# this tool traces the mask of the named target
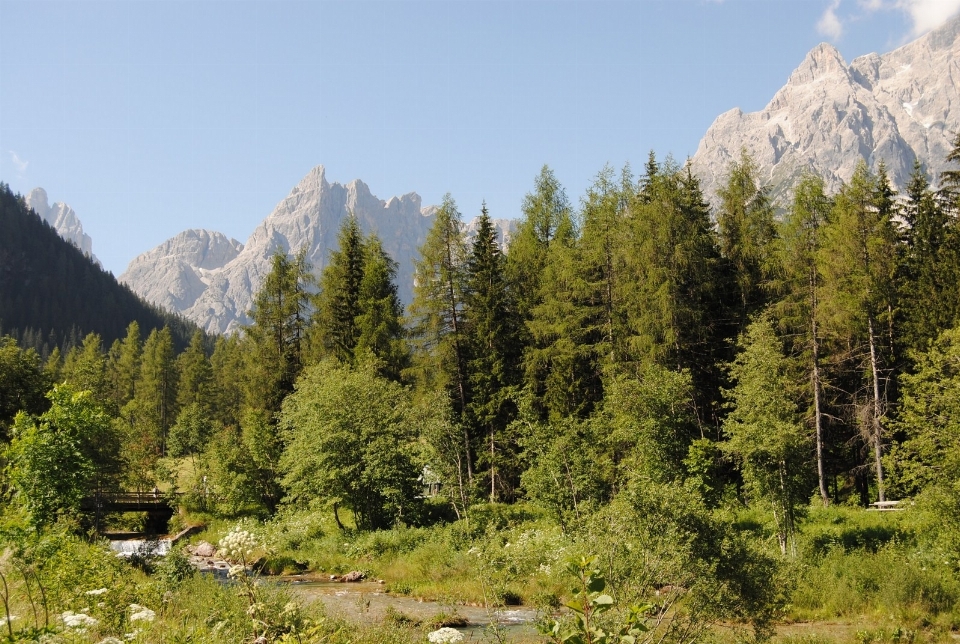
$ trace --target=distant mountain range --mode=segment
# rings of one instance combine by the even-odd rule
[[[230,333],[251,322],[248,315],[255,295],[270,268],[270,259],[275,251],[294,252],[303,247],[307,248],[307,259],[318,273],[326,264],[332,251],[337,248],[337,235],[343,220],[353,212],[365,232],[375,231],[381,239],[385,250],[398,264],[398,286],[401,299],[407,304],[411,301],[415,258],[432,224],[436,207],[422,207],[420,195],[410,193],[384,201],[373,195],[367,185],[358,179],[345,185],[327,182],[324,166],[318,166],[309,172],[275,208],[244,244],[216,232],[201,230],[187,230],[134,259],[119,279],[151,302],[178,312],[212,333]],[[501,237],[509,229],[509,221],[498,219]]]
[[[891,53],[861,56],[848,65],[834,47],[824,43],[813,49],[764,109],[750,114],[735,108],[719,116],[707,131],[691,161],[709,200],[716,205],[718,188],[723,185],[731,163],[745,149],[758,165],[761,180],[770,187],[773,200],[785,205],[802,173],[808,170],[823,176],[831,192],[850,178],[861,157],[875,170],[882,159],[895,186],[903,189],[918,158],[936,184],[960,121],[960,17]],[[133,260],[119,279],[147,300],[183,315],[211,333],[230,333],[249,323],[248,313],[277,248],[290,253],[304,247],[317,273],[324,267],[337,244],[337,233],[344,218],[354,212],[365,232],[376,231],[390,256],[398,263],[398,283],[401,299],[408,304],[412,298],[414,260],[434,219],[435,207],[424,207],[416,192],[382,201],[359,179],[344,185],[328,182],[322,165],[311,170],[274,209],[243,244],[214,231],[186,230]],[[84,252],[91,255],[91,243],[72,210],[60,202],[48,207],[46,193],[36,188],[27,203]],[[508,220],[494,220],[502,240],[507,241],[512,223]]]
[[[939,28],[890,53],[861,55],[848,65],[834,47],[824,43],[813,49],[763,110],[747,114],[735,108],[719,116],[705,134],[692,161],[693,171],[701,178],[708,197],[715,204],[717,188],[723,185],[730,162],[738,159],[744,147],[759,166],[762,181],[771,187],[772,196],[783,203],[805,169],[823,176],[830,191],[835,191],[842,181],[848,181],[861,157],[875,170],[882,158],[895,185],[901,189],[909,178],[915,159],[920,160],[935,183],[942,171],[956,131],[960,128],[960,16]]]

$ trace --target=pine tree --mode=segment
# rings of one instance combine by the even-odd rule
[[[720,324],[720,290],[716,282],[720,258],[716,237],[710,223],[708,208],[697,180],[689,168],[681,169],[669,162],[660,167],[652,159],[631,208],[629,232],[629,280],[624,297],[626,328],[625,347],[632,359],[644,364],[656,364],[678,372],[688,368],[693,379],[698,420],[702,423],[715,423],[718,412],[715,406],[719,398],[719,375],[716,368],[724,343]]]
[[[177,366],[179,386],[177,392],[177,404],[180,409],[196,404],[202,413],[207,416],[211,414],[214,402],[214,393],[213,370],[210,362],[206,354],[203,331],[197,330],[192,338],[189,346],[177,359]]]
[[[903,340],[908,350],[921,351],[945,329],[951,327],[958,316],[958,294],[957,283],[960,273],[956,255],[948,242],[956,226],[937,199],[918,160],[915,164],[907,190],[907,197],[903,210],[903,218],[906,224],[903,233],[905,247],[900,279],[904,293],[902,298]]]
[[[623,282],[629,278],[627,267],[629,261],[625,253],[624,239],[628,234],[628,208],[636,196],[629,167],[624,168],[618,185],[611,167],[605,167],[588,190],[582,209],[582,231],[579,245],[581,272],[585,276],[587,292],[584,304],[594,311],[590,314],[594,349],[597,359],[614,365],[626,359],[624,344],[625,328],[623,297]]]
[[[564,189],[551,169],[545,165],[535,180],[534,191],[525,195],[522,206],[522,216],[511,239],[507,262],[508,280],[517,294],[518,311],[524,320],[529,319],[535,306],[539,303],[541,295],[540,280],[547,262],[547,252],[551,242],[572,217],[571,208]]]
[[[383,249],[380,239],[373,233],[366,238],[363,277],[360,295],[360,314],[356,322],[360,332],[356,353],[370,355],[375,359],[379,373],[385,377],[399,381],[404,370],[409,367],[410,359],[409,349],[406,342],[406,331],[403,325],[403,307],[399,297],[396,280],[398,266]]]
[[[153,330],[144,344],[140,378],[136,386],[136,394],[131,404],[138,408],[140,422],[146,422],[145,432],[152,442],[152,452],[158,456],[165,456],[167,435],[177,416],[177,370],[172,338],[169,328],[165,327],[159,331]]]
[[[116,350],[111,347],[110,359],[107,367],[112,395],[112,406],[117,411],[129,402],[135,395],[135,386],[139,376],[141,356],[141,344],[139,324],[134,320],[128,325],[127,334],[123,340],[115,342]]]
[[[245,364],[244,351],[251,341],[236,334],[228,337],[220,336],[216,339],[213,353],[210,359],[213,381],[212,389],[215,399],[213,406],[215,419],[226,426],[239,427],[244,401]]]
[[[82,346],[73,348],[68,354],[63,369],[65,379],[77,390],[85,390],[90,391],[97,402],[107,400],[108,388],[106,369],[106,359],[103,352],[100,336],[93,332],[84,337]]]

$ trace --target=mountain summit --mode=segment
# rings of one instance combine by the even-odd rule
[[[93,260],[99,264],[92,251],[92,238],[84,232],[81,222],[73,209],[67,204],[60,202],[49,205],[46,191],[39,187],[32,190],[26,198],[26,205],[39,215],[42,219],[52,226],[63,239],[70,242]]]
[[[327,263],[331,251],[337,248],[337,235],[342,221],[352,212],[365,232],[376,231],[387,253],[398,262],[398,283],[401,299],[410,302],[413,277],[413,260],[432,223],[432,209],[422,209],[419,195],[411,193],[384,201],[374,196],[366,184],[357,179],[345,185],[327,182],[324,166],[317,166],[299,182],[243,244],[214,232],[199,230],[185,231],[134,259],[119,279],[150,301],[180,313],[212,333],[230,333],[251,322],[248,316],[256,292],[270,269],[270,259],[275,251],[294,252],[305,246],[308,260],[318,273]]]
[[[744,147],[758,165],[761,180],[771,187],[774,200],[788,199],[792,188],[805,169],[823,176],[829,190],[836,190],[842,181],[848,181],[861,157],[874,169],[882,159],[895,185],[901,189],[909,178],[915,159],[920,159],[935,182],[944,168],[955,130],[960,128],[960,16],[913,42],[884,55],[870,54],[856,58],[849,66],[834,46],[824,43],[813,49],[763,110],[747,114],[735,108],[719,116],[705,134],[692,161],[693,170],[701,179],[708,198],[715,203],[717,189],[723,185],[730,162],[738,159]]]

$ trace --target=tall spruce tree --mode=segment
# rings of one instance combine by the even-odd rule
[[[338,248],[331,253],[330,260],[320,276],[320,290],[316,302],[316,313],[314,317],[314,332],[318,337],[322,355],[331,356],[346,364],[353,364],[354,352],[360,337],[358,318],[360,314],[362,284],[364,279],[365,247],[363,235],[356,217],[352,214],[342,222],[338,235]]]
[[[507,286],[504,271],[504,259],[497,241],[497,236],[485,204],[482,208],[471,252],[467,260],[464,323],[469,349],[467,369],[471,398],[468,404],[469,420],[486,442],[477,452],[485,455],[482,460],[487,466],[490,484],[490,501],[503,497],[511,498],[518,483],[519,474],[512,466],[515,441],[504,435],[517,411],[510,395],[511,389],[519,384],[522,347],[520,336],[521,324],[512,292]]]
[[[751,316],[762,308],[769,300],[771,285],[776,272],[773,248],[776,235],[772,204],[767,196],[766,189],[759,185],[756,165],[744,149],[739,160],[731,164],[726,184],[718,191],[721,203],[717,218],[721,253],[729,272],[729,286],[731,293],[731,321],[736,325],[733,333],[739,333],[746,325]]]
[[[360,292],[360,311],[357,321],[359,332],[356,352],[362,356],[372,356],[381,375],[390,379],[399,381],[404,370],[409,366],[410,358],[403,321],[403,307],[398,294],[396,279],[398,266],[396,262],[386,253],[378,236],[372,233],[366,238],[362,281]]]

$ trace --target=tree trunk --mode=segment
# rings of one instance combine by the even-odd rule
[[[823,420],[821,393],[821,382],[819,366],[819,343],[817,323],[817,300],[816,291],[817,287],[816,272],[815,267],[811,273],[810,285],[811,289],[811,313],[812,383],[814,402],[816,454],[819,488],[822,500],[825,507],[829,505],[829,495],[825,472],[823,450]]]
[[[885,501],[884,479],[883,475],[882,454],[881,402],[880,393],[878,360],[873,315],[868,318],[869,345],[870,349],[872,382],[873,387],[872,416],[872,423],[875,463],[877,479],[879,501]]]

